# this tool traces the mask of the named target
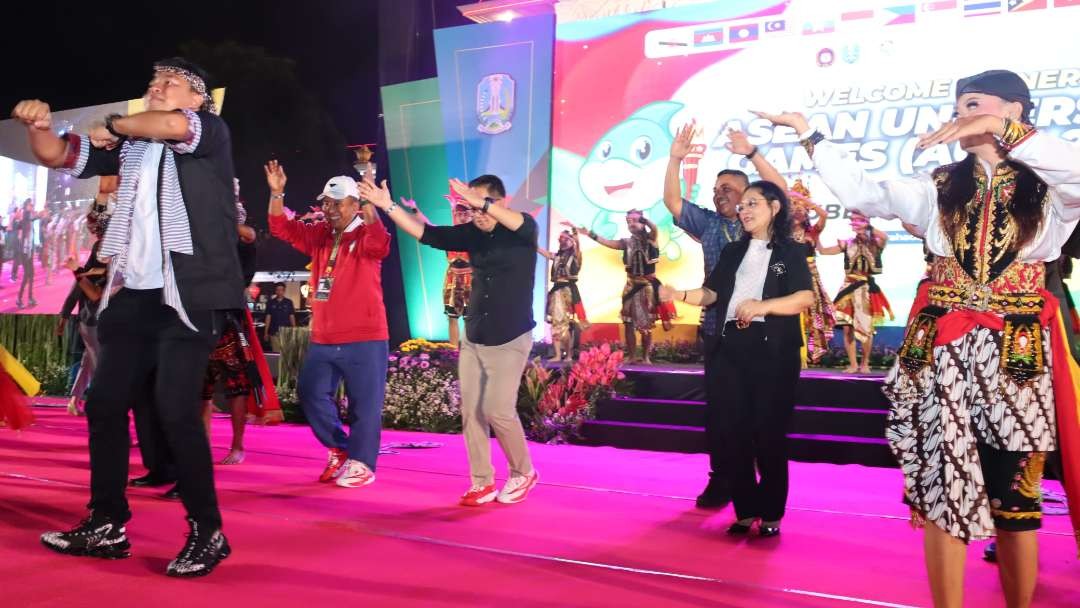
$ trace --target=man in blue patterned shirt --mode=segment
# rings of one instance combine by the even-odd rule
[[[704,279],[710,275],[724,247],[742,236],[743,230],[735,210],[750,181],[746,173],[735,169],[726,169],[719,172],[713,187],[713,203],[715,210],[703,208],[682,197],[682,164],[693,147],[692,141],[698,126],[692,123],[679,130],[672,144],[665,180],[664,203],[673,216],[675,225],[700,242],[703,248]],[[710,479],[707,487],[697,499],[698,508],[721,508],[730,502],[730,484],[723,461],[720,431],[722,423],[718,404],[719,396],[712,394],[709,365],[711,352],[717,340],[718,312],[713,306],[705,310],[699,332],[704,345],[707,401],[706,435],[710,453]],[[780,174],[749,141],[745,133],[729,128],[726,147],[731,153],[746,156],[762,179],[775,183],[786,192],[788,184]],[[688,192],[695,185],[686,184]]]

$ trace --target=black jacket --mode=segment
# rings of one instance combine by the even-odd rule
[[[812,281],[803,246],[787,240],[773,246],[761,300],[784,297],[803,290],[812,290]],[[727,244],[722,251],[715,267],[703,286],[717,293],[717,301],[712,305],[718,308],[721,324],[734,289],[736,273],[749,247],[749,240],[744,238]],[[799,315],[768,315],[765,320],[767,341],[775,348],[799,348],[804,344]],[[716,344],[723,342],[723,335],[719,335]]]
[[[172,253],[173,269],[183,305],[186,311],[236,309],[245,307],[243,292],[244,286],[238,251],[237,214],[233,189],[234,170],[229,129],[221,118],[209,112],[199,111],[201,134],[194,152],[175,155],[178,176],[190,226],[194,255]],[[102,175],[117,175],[120,171],[120,148],[105,150],[91,147],[85,168],[77,177],[86,178]],[[159,167],[158,193],[160,206],[161,171]]]

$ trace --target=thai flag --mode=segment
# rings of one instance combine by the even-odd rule
[[[1001,14],[1002,5],[1000,0],[966,0],[963,7],[964,17],[971,17]]]
[[[724,40],[724,29],[722,27],[718,28],[705,30],[698,30],[694,32],[694,46],[713,46],[723,44]]]
[[[729,28],[729,41],[732,43],[749,42],[758,40],[759,36],[759,27],[757,23],[734,26]]]

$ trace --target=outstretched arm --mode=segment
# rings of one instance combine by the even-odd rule
[[[749,159],[762,180],[768,181],[780,187],[785,193],[788,189],[787,182],[775,167],[765,159],[763,155],[759,153],[757,146],[750,144],[747,136],[744,132],[729,128],[728,135],[730,141],[726,144],[726,148],[733,153],[740,154]]]
[[[576,227],[574,231],[585,234],[599,244],[612,249],[620,250],[624,249],[624,243],[620,240],[614,240],[601,237],[594,232],[583,227]]]
[[[414,238],[421,239],[425,231],[425,225],[398,205],[394,203],[385,179],[378,188],[368,175],[359,184],[360,197],[371,202],[374,206],[380,209],[400,228]]]

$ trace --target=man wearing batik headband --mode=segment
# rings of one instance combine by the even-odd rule
[[[175,460],[179,485],[190,529],[186,545],[166,569],[170,576],[206,575],[229,554],[214,486],[210,450],[199,414],[199,391],[210,351],[218,340],[226,311],[243,308],[243,283],[237,254],[236,211],[232,189],[233,169],[230,131],[214,112],[203,70],[182,58],[157,62],[145,96],[147,111],[127,116],[111,115],[86,135],[54,135],[49,105],[37,100],[21,101],[11,114],[26,125],[31,148],[40,163],[83,179],[104,174],[120,176],[116,207],[100,245],[99,258],[110,265],[99,308],[100,358],[87,402],[91,471],[91,515],[69,531],[44,533],[41,540],[47,547],[68,554],[126,558],[130,553],[125,524],[131,516],[125,494],[129,459],[127,411],[145,386],[154,386],[152,414],[156,416]]]
[[[920,285],[898,359],[884,386],[892,405],[886,434],[892,451],[901,464],[913,523],[924,528],[926,563],[935,606],[962,606],[966,542],[996,535],[1002,587],[1009,606],[1030,606],[1038,571],[1036,532],[1042,519],[1039,486],[1047,453],[1060,449],[1064,463],[1064,485],[1070,504],[1080,505],[1080,423],[1067,343],[1058,302],[1045,287],[1045,260],[1055,260],[1080,219],[1080,145],[1037,130],[1029,123],[1032,103],[1026,83],[1014,72],[993,70],[957,81],[955,120],[920,138],[919,148],[956,142],[969,154],[960,162],[936,168],[931,174],[878,182],[865,173],[853,156],[811,129],[802,114],[758,115],[798,132],[823,180],[843,204],[872,217],[898,218],[923,236],[933,259],[929,279]],[[1080,509],[1072,508],[1073,529],[1080,531]]]

